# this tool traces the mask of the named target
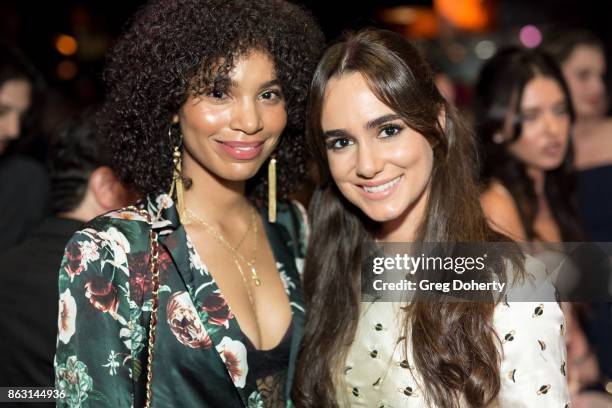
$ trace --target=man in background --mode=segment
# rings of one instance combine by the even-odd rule
[[[69,123],[52,143],[50,155],[51,179],[51,207],[54,215],[45,219],[39,226],[23,243],[0,255],[0,377],[0,387],[49,387],[54,385],[53,359],[55,351],[58,317],[58,272],[66,243],[83,223],[97,216],[135,201],[136,197],[120,183],[109,166],[109,156],[92,127],[81,119]]]

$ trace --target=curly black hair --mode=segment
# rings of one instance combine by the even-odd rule
[[[169,190],[172,177],[172,144],[168,136],[172,118],[190,94],[201,94],[226,83],[236,60],[254,50],[265,52],[271,57],[286,100],[287,124],[275,153],[278,164],[277,176],[278,196],[285,197],[295,189],[306,171],[306,150],[303,135],[305,106],[310,79],[324,44],[324,37],[314,17],[302,8],[285,0],[153,0],[136,13],[129,27],[109,54],[104,79],[107,86],[107,97],[98,115],[99,132],[110,139],[114,168],[123,182],[145,195]],[[247,193],[251,199],[260,200],[267,190],[267,180],[262,168],[247,184]]]

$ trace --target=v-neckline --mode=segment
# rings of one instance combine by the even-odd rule
[[[185,227],[183,227],[187,242],[192,249],[193,253],[202,269],[208,272],[211,287],[209,290],[213,293],[217,293],[226,305],[232,316],[228,321],[234,321],[237,330],[241,336],[253,346],[255,346],[251,339],[242,328],[223,292],[220,288],[210,269],[200,255],[190,235]],[[284,334],[280,339],[273,347],[265,349],[253,347],[253,349],[259,352],[265,352],[277,348],[282,342],[287,333],[291,330],[294,318],[294,312],[291,306],[291,295],[285,291],[285,295],[287,299],[287,303],[291,313],[291,317],[287,326],[283,332]],[[279,257],[274,245],[271,242],[271,233],[269,224],[263,223],[265,235],[273,255],[276,273],[280,275],[278,267],[279,263]],[[202,321],[205,327],[208,328],[208,322]],[[258,328],[261,333],[261,327]],[[253,313],[257,313],[254,309]]]

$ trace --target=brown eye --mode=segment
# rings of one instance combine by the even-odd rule
[[[207,95],[215,99],[222,100],[226,98],[227,97],[226,93],[220,90],[213,90]]]
[[[337,138],[327,143],[327,148],[329,149],[336,150],[340,150],[353,144],[353,141],[347,138]]]
[[[401,132],[402,128],[401,126],[390,124],[392,125],[387,125],[382,128],[381,132],[381,136],[384,138],[394,136]]]
[[[524,112],[526,113],[522,113],[520,116],[521,121],[529,122],[537,119],[539,115],[535,112]]]
[[[280,99],[282,97],[279,91],[264,91],[260,96],[261,99],[268,100]]]
[[[583,71],[578,71],[577,76],[580,81],[585,81],[589,78],[590,74],[589,71],[585,70],[581,70]]]
[[[567,106],[565,105],[560,105],[562,106],[555,107],[553,110],[554,114],[558,116],[563,116],[567,114],[568,112]]]

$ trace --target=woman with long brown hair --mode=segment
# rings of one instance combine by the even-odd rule
[[[553,59],[541,51],[509,48],[499,52],[483,66],[476,87],[476,107],[477,133],[482,143],[484,160],[482,176],[487,187],[481,199],[486,214],[495,228],[520,241],[539,241],[548,242],[571,241],[583,241],[585,237],[575,204],[575,176],[572,162],[573,152],[570,136],[570,128],[575,116],[567,86],[557,65]]]
[[[311,235],[304,274],[308,314],[294,397],[297,407],[367,406],[372,407],[425,406],[448,407],[471,406],[563,406],[569,401],[564,373],[563,317],[557,303],[459,302],[364,302],[361,293],[360,276],[365,244],[369,242],[506,242],[512,246],[509,240],[489,227],[479,204],[475,178],[477,159],[474,138],[437,90],[429,67],[414,47],[402,37],[392,32],[367,29],[349,37],[328,49],[317,67],[311,87],[307,119],[308,139],[318,164],[319,186],[310,205]],[[507,282],[517,284],[537,267],[533,260],[510,254],[500,254],[501,263],[492,266],[489,274],[507,278]]]

